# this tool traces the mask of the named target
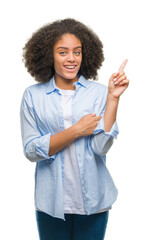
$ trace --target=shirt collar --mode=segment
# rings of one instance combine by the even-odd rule
[[[46,87],[46,93],[49,94],[54,91],[59,91],[59,88],[56,86],[54,76],[53,76],[47,84]]]
[[[55,81],[54,75],[47,84],[46,87],[46,93],[49,94],[54,91],[59,91],[59,88],[56,86]],[[88,84],[88,80],[86,80],[82,75],[80,76],[79,77],[78,81],[74,82],[73,84],[74,86],[79,85],[83,86],[83,87],[87,88]]]

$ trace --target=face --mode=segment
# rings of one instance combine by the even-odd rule
[[[53,51],[54,59],[55,79],[63,80],[68,80],[77,81],[77,74],[80,68],[82,60],[82,45],[79,39],[73,35],[71,34],[63,34],[61,38],[54,46]]]

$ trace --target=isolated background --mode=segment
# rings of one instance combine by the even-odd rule
[[[32,0],[21,1],[17,0],[10,1],[4,0],[0,7],[0,43],[0,74],[1,78],[0,89],[0,111],[1,115],[0,120],[1,156],[0,179],[0,212],[1,224],[0,239],[30,240],[34,240],[38,239],[38,235],[35,217],[34,202],[34,177],[35,163],[30,163],[23,155],[20,128],[20,121],[19,114],[21,98],[26,87],[35,83],[33,78],[28,74],[22,62],[22,49],[25,43],[34,31],[46,23],[59,19],[71,17],[83,22],[90,27],[97,33],[104,45],[105,60],[102,67],[99,72],[99,82],[106,85],[112,73],[116,71],[124,59],[128,57],[128,62],[125,70],[126,74],[130,80],[130,84],[127,90],[122,96],[120,101],[117,119],[119,127],[120,133],[118,137],[110,151],[107,155],[107,165],[112,176],[119,191],[119,196],[111,211],[106,236],[106,240],[135,240],[149,239],[148,223],[149,207],[149,175],[148,137],[149,131],[148,100],[149,76],[148,72],[149,56],[149,42],[148,25],[149,19],[147,1],[122,0],[103,0],[83,1],[78,0],[72,1],[64,0],[60,1]]]

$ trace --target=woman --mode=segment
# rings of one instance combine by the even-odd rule
[[[24,154],[31,162],[36,162],[35,183],[35,195],[36,217],[40,240],[72,239],[77,240],[83,239],[90,240],[103,240],[104,238],[108,219],[109,210],[117,197],[117,190],[111,177],[106,167],[106,155],[118,133],[118,129],[116,121],[117,108],[120,96],[128,86],[129,82],[123,70],[128,60],[124,61],[117,73],[112,74],[109,81],[108,88],[97,82],[88,80],[97,78],[97,71],[101,66],[104,59],[103,52],[103,45],[95,33],[83,24],[73,19],[64,19],[44,26],[34,33],[25,45],[23,55],[26,67],[28,71],[39,83],[27,88],[24,93],[21,105],[21,125]]]

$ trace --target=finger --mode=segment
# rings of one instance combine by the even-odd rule
[[[113,73],[110,78],[110,81],[114,81],[112,80],[116,81],[119,75],[118,71],[117,73]]]
[[[128,61],[128,59],[125,59],[119,68],[119,73],[122,73]]]
[[[116,82],[115,80],[114,78],[114,83],[115,85],[120,83],[122,81],[127,79],[127,76],[125,74],[120,77],[121,78],[116,79]]]
[[[113,80],[115,82],[116,82],[122,77],[126,74],[125,73],[124,71],[121,75],[117,75]]]
[[[95,117],[96,120],[99,121],[102,117],[103,116],[99,116]]]
[[[122,81],[118,84],[121,86],[128,85],[129,84],[129,80],[127,79]]]

